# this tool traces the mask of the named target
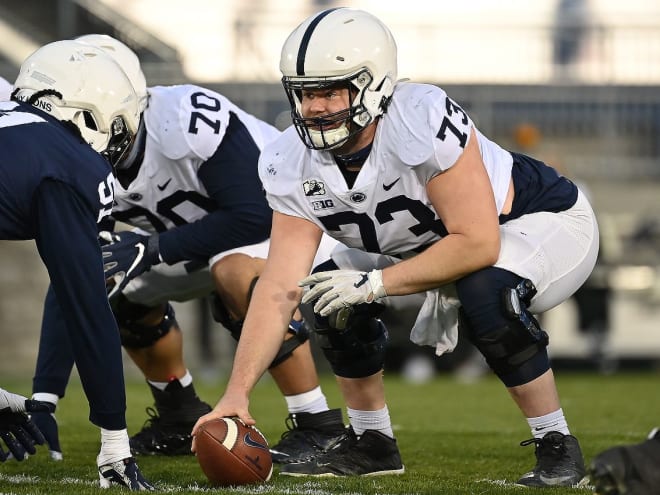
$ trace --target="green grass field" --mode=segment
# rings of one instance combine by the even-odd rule
[[[220,490],[209,486],[194,457],[141,457],[138,462],[143,472],[162,492],[181,494],[204,492],[242,494],[298,494],[319,495],[342,494],[519,494],[529,489],[514,486],[515,480],[534,465],[533,446],[519,447],[519,442],[531,436],[526,424],[501,384],[492,377],[470,385],[458,383],[448,374],[422,385],[412,385],[393,375],[386,377],[389,407],[406,469],[405,475],[391,477],[318,480],[275,476],[268,484]],[[603,449],[617,443],[638,442],[659,421],[660,401],[660,376],[654,373],[624,373],[606,377],[587,373],[560,373],[556,374],[563,407],[573,433],[579,438],[587,461]],[[34,456],[22,463],[12,461],[0,465],[0,495],[19,494],[59,494],[84,495],[99,492],[94,458],[98,452],[99,432],[87,420],[87,405],[79,383],[74,380],[57,410],[65,461],[57,463],[50,460],[44,447]],[[271,443],[275,443],[284,429],[285,405],[271,380],[263,380],[252,395],[251,410],[259,427]],[[152,404],[146,384],[131,381],[128,385],[128,417],[130,434],[138,431],[146,417],[144,408]],[[215,404],[223,385],[197,382],[196,386],[203,399]],[[323,377],[322,384],[332,407],[339,407],[341,403],[332,377]],[[5,388],[28,395],[30,388],[29,382],[3,382]],[[552,489],[552,494],[589,493],[588,489]]]

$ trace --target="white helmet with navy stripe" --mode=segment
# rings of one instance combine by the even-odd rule
[[[340,146],[386,111],[397,79],[397,47],[391,32],[380,20],[365,11],[347,8],[337,8],[323,11],[308,18],[291,33],[285,42],[281,53],[280,68],[283,76],[282,82],[291,104],[293,122],[304,143],[312,149],[331,149]],[[347,120],[346,112],[325,116],[321,124],[318,119],[305,119],[301,114],[301,91],[305,89],[319,89],[346,84],[354,95]],[[334,124],[344,119],[347,123],[339,128],[335,125],[324,131],[323,123],[328,124],[334,119]]]

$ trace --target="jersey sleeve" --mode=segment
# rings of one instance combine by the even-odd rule
[[[441,89],[434,97],[432,103],[429,107],[429,122],[431,130],[434,134],[432,141],[434,150],[433,156],[437,171],[433,170],[435,167],[425,170],[427,182],[440,171],[444,171],[453,166],[462,154],[469,141],[473,124],[467,113]]]
[[[124,414],[125,400],[121,351],[118,329],[107,299],[100,247],[97,236],[96,212],[92,212],[85,202],[71,186],[55,180],[44,180],[37,189],[34,198],[34,207],[38,220],[38,228],[35,239],[39,252],[47,268],[54,293],[63,315],[81,379],[86,390],[100,391],[89,396],[92,411],[90,418],[94,423],[108,429],[122,429],[126,427]],[[113,407],[104,399],[105,395],[113,397]]]
[[[208,89],[192,85],[167,86],[150,88],[149,112],[151,117],[146,120],[147,129],[162,153],[169,158],[176,160],[187,158],[198,158],[203,162],[213,155],[224,138],[229,122],[231,103],[221,95]]]
[[[402,84],[395,93],[391,124],[387,130],[387,139],[392,143],[393,151],[405,163],[414,168],[422,183],[426,183],[432,178],[453,166],[461,155],[470,139],[470,134],[473,124],[467,113],[439,87],[421,84]]]
[[[171,264],[183,260],[204,261],[216,254],[235,248],[261,242],[270,236],[272,212],[267,203],[257,172],[257,163],[259,156],[259,149],[246,128],[236,116],[232,116],[225,138],[214,154],[200,166],[198,175],[207,192],[218,208],[196,221],[159,234],[161,255],[166,262]]]

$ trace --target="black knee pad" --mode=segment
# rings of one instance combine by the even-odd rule
[[[239,340],[242,328],[243,320],[237,320],[232,318],[226,308],[218,294],[215,291],[211,296],[210,306],[213,319],[229,331],[232,337],[237,341]]]
[[[386,327],[380,319],[375,317],[385,309],[381,304],[364,304],[341,310],[327,317],[313,316],[309,314],[309,308],[306,304],[301,306],[301,310],[310,319],[314,318],[314,330],[318,338],[319,345],[330,364],[336,376],[350,378],[361,378],[369,376],[383,369],[385,359],[386,345],[389,338]]]
[[[150,347],[161,338],[167,334],[176,323],[175,312],[172,306],[168,302],[165,307],[163,317],[160,323],[156,325],[144,325],[136,322],[154,308],[132,303],[123,296],[120,296],[121,300],[118,301],[113,310],[120,332],[121,342],[124,347],[137,349]]]
[[[276,356],[269,367],[269,369],[277,366],[288,359],[297,348],[309,340],[309,331],[303,322],[299,322],[292,320],[289,325],[288,332],[293,335],[291,338],[285,340],[279,350]]]
[[[506,288],[502,290],[502,304],[503,312],[506,318],[506,324],[485,334],[475,332],[469,323],[463,309],[459,312],[461,330],[466,332],[469,340],[480,350],[495,373],[509,386],[518,385],[527,382],[546,371],[549,367],[546,350],[548,343],[548,334],[541,329],[539,323],[527,309],[529,303],[536,292],[534,285],[529,280],[524,279],[514,288]]]
[[[270,368],[276,367],[290,357],[295,350],[309,339],[309,331],[303,323],[292,321],[289,325],[288,332],[294,336],[285,340],[279,350],[278,353],[269,367]],[[244,320],[232,319],[217,293],[213,293],[211,307],[214,320],[222,324],[230,333],[234,340],[239,341]],[[255,277],[250,287],[249,295],[250,297],[257,280]]]
[[[210,305],[212,316],[215,321],[223,325],[231,334],[233,338],[238,342],[242,328],[243,320],[237,320],[232,318],[229,313],[217,292],[213,292],[211,296]],[[247,299],[250,301],[254,288],[258,280],[258,276],[253,278],[248,289]]]

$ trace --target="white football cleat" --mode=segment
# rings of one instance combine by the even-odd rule
[[[134,458],[130,457],[125,459],[100,466],[99,465],[100,488],[110,488],[113,484],[126,487],[133,491],[152,491],[156,489],[151,483],[144,478],[140,471]]]

